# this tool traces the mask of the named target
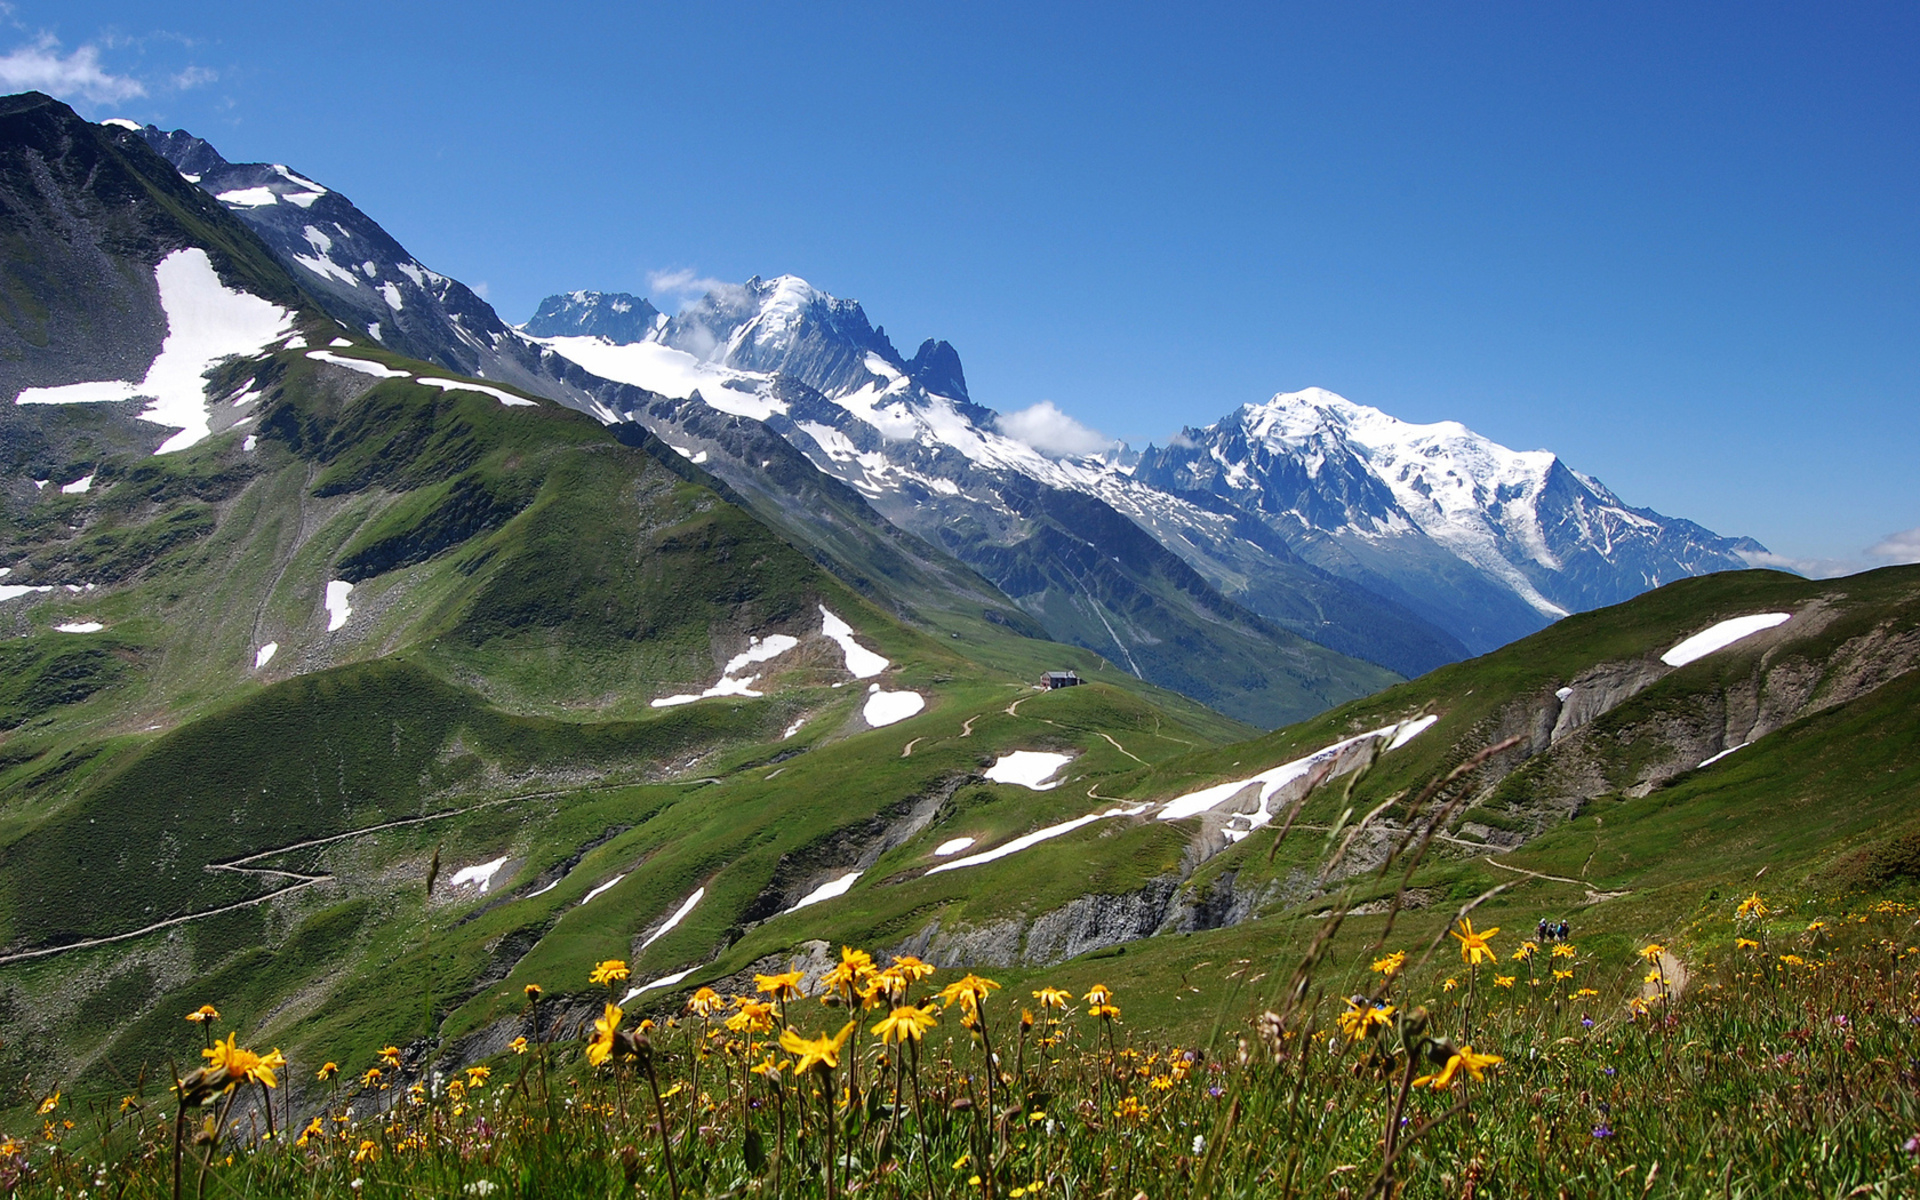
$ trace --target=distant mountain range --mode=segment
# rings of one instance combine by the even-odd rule
[[[1003,431],[1000,415],[970,396],[958,352],[931,338],[906,357],[860,307],[789,275],[715,289],[669,318],[641,296],[580,290],[548,297],[527,325],[512,328],[466,286],[429,270],[341,195],[281,164],[228,164],[201,138],[146,127],[145,141],[255,231],[340,321],[401,352],[529,388],[609,422],[641,424],[749,499],[757,511],[828,563],[843,562],[847,522],[870,527],[872,513],[917,539],[909,558],[959,562],[983,576],[1050,637],[1095,649],[1126,669],[1257,723],[1278,723],[1385,681],[1347,658],[1409,676],[1516,639],[1567,613],[1614,602],[1679,577],[1743,567],[1762,546],[1629,505],[1549,452],[1514,452],[1453,423],[1417,427],[1318,389],[1279,395],[1136,455],[1118,446],[1086,456],[1045,453]],[[790,471],[791,451],[848,489],[829,504],[793,505],[767,476]]]

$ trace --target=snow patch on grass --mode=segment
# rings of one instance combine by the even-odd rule
[[[1438,718],[1428,715],[1363,733],[1245,779],[1215,785],[1176,798],[1163,804],[1157,819],[1168,821],[1193,817],[1210,810],[1252,788],[1258,788],[1258,807],[1254,812],[1237,814],[1231,820],[1245,827],[1225,831],[1230,839],[1238,841],[1273,818],[1272,800],[1284,787],[1304,779],[1324,767],[1332,767],[1344,752],[1371,740],[1387,740],[1386,750],[1397,749],[1432,726]]]
[[[948,857],[961,851],[972,845],[976,840],[972,837],[958,837],[942,843],[932,851],[934,857]]]
[[[844,895],[863,872],[857,869],[821,885],[809,893],[782,914],[794,912],[826,900]]]
[[[309,359],[352,370],[378,378],[410,378],[410,372],[391,368],[371,361],[339,355],[326,350],[310,350],[305,353]]]
[[[642,951],[676,927],[694,908],[704,896],[704,886],[698,888],[686,900],[666,921],[661,927],[643,941],[640,948]]]
[[[852,628],[843,620],[821,605],[819,609],[823,618],[822,634],[840,645],[844,651],[847,670],[856,678],[868,678],[880,673],[890,665],[889,660],[859,645],[854,638]]]
[[[436,387],[446,391],[469,391],[493,397],[506,407],[526,406],[531,407],[538,405],[536,401],[511,394],[502,390],[462,381],[433,377],[422,376],[415,379],[418,384]]]
[[[881,690],[878,683],[870,686],[869,696],[863,709],[863,717],[870,727],[879,728],[904,720],[920,712],[925,706],[925,698],[914,691],[889,692]]]
[[[480,893],[486,893],[489,889],[492,878],[508,860],[508,856],[503,856],[492,861],[462,868],[454,873],[449,880],[451,886],[456,887],[476,885]]]
[[[1661,656],[1661,661],[1672,667],[1683,666],[1716,651],[1727,647],[1751,635],[1786,622],[1792,617],[1790,613],[1764,613],[1725,620],[1681,641]]]
[[[258,670],[267,665],[273,658],[279,649],[277,642],[270,641],[257,648],[254,669]]]
[[[345,625],[352,612],[349,602],[349,597],[354,588],[353,584],[338,580],[326,583],[324,606],[329,615],[328,632],[337,631]]]
[[[1071,756],[1057,753],[1030,751],[1015,751],[1001,756],[983,775],[991,781],[1022,786],[1037,791],[1051,790],[1059,785],[1060,781],[1045,782],[1071,761]]]
[[[1045,841],[1059,837],[1100,820],[1137,815],[1145,811],[1149,805],[1119,807],[1087,815],[1040,829],[983,852],[930,868],[928,874],[975,866],[1010,856]]]
[[[73,634],[83,634],[99,632],[105,628],[102,623],[95,621],[65,623],[55,626],[55,631]]]
[[[698,969],[697,965],[675,973],[660,977],[652,981],[630,990],[622,999],[621,1004],[624,1005],[648,991],[666,987],[682,981]]]
[[[624,872],[590,890],[582,899],[579,904],[583,906],[599,895],[612,888],[625,878]]]

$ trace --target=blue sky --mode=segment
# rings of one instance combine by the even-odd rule
[[[349,195],[429,265],[484,288],[506,319],[523,321],[544,294],[584,287],[678,298],[650,281],[794,273],[863,305],[904,350],[938,336],[960,349],[976,400],[1006,412],[1049,401],[1090,426],[1141,445],[1284,390],[1319,385],[1413,421],[1456,419],[1517,449],[1550,448],[1634,502],[1761,540],[1786,557],[1832,568],[1920,557],[1920,9],[1910,4],[1315,5],[913,5],[169,3],[15,0],[0,22],[0,84],[56,91],[92,118],[121,115],[198,132],[231,159],[281,161]]]

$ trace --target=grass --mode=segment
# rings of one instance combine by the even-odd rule
[[[921,972],[906,958],[884,973],[849,950],[842,966],[798,980],[802,998],[703,993],[645,1023],[614,1009],[595,1033],[579,1008],[519,1005],[518,1042],[460,1070],[431,1071],[401,1037],[386,1063],[370,1050],[342,1057],[337,1080],[311,1083],[324,1050],[293,1058],[273,1095],[282,1138],[267,1142],[260,1087],[196,1094],[190,1126],[212,1113],[217,1139],[176,1147],[178,1103],[153,1079],[74,1091],[42,1086],[0,1150],[1,1181],[27,1194],[72,1193],[112,1178],[126,1196],[170,1196],[176,1154],[187,1186],[258,1198],[343,1190],[362,1195],[610,1196],[909,1194],[919,1196],[1314,1196],[1499,1194],[1519,1196],[1902,1195],[1920,1188],[1911,1028],[1920,1018],[1920,909],[1893,898],[1724,894],[1665,926],[1593,928],[1560,947],[1526,944],[1476,911],[1494,961],[1468,965],[1457,912],[1399,923],[1334,914],[1240,958],[1210,957],[1142,978],[1122,954],[1016,978]],[[258,954],[202,981],[201,995],[230,1010],[264,976],[299,964]],[[875,1036],[881,1018],[907,1004],[935,1022],[922,1041],[896,1047]],[[307,923],[306,938],[351,937],[364,917],[344,910]],[[853,1019],[830,1063],[798,1074],[796,1058]],[[1187,993],[1202,1006],[1201,1025],[1159,1019]],[[1040,988],[1065,984],[1065,1007],[1041,1004]],[[181,1055],[193,1041],[175,1017]]]

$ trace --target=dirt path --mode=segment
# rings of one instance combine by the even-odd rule
[[[1659,955],[1659,964],[1668,993],[1676,999],[1682,995],[1690,980],[1690,974],[1684,963],[1664,948]],[[1651,999],[1660,994],[1661,981],[1643,982],[1641,994],[1644,998]]]
[[[1110,743],[1116,750],[1144,766],[1151,765],[1129,751],[1112,737],[1104,732],[1100,732],[1100,736]]]
[[[1587,881],[1542,873],[1514,866],[1496,861],[1492,855],[1486,855],[1484,861],[1490,866],[1535,878],[1564,883],[1582,887],[1586,894],[1586,903],[1593,904],[1630,895],[1630,891],[1607,892],[1597,891]]]
[[[972,735],[973,727],[974,723],[979,719],[978,715],[967,718],[963,724],[962,730],[959,736],[964,738]]]
[[[1020,704],[1030,697],[1022,697],[1014,701],[1004,710],[1009,716],[1018,716],[1017,710]]]
[[[914,747],[920,741],[925,739],[924,735],[910,740],[903,748],[901,757],[906,758],[910,757]]]
[[[568,794],[564,791],[549,791],[498,799],[467,807],[418,817],[400,819],[324,837],[267,849],[234,859],[204,864],[202,869],[210,873],[229,872],[246,875],[288,878],[299,881],[269,893],[212,909],[169,918],[128,932],[0,956],[0,965],[120,942],[191,922],[209,918],[259,904],[333,878],[327,874],[314,875],[268,868],[248,868],[244,864],[281,854],[324,845],[389,829],[426,823],[519,801]]]

